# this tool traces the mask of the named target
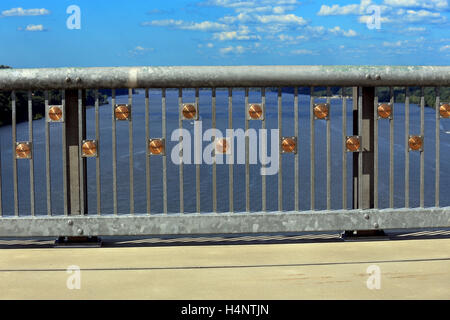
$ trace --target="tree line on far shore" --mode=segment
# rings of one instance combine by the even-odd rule
[[[4,125],[11,124],[12,120],[12,116],[11,91],[0,91],[0,126]],[[28,121],[28,92],[24,91],[16,91],[16,119],[17,123],[25,121]],[[45,94],[43,90],[32,91],[32,112],[33,120],[40,119],[45,117]],[[60,105],[62,101],[62,90],[49,90],[49,105]],[[99,104],[101,105],[108,104],[108,97],[111,96],[111,90],[103,89],[99,91]],[[86,90],[86,106],[93,106],[95,103],[95,90]],[[116,96],[128,94],[128,89],[116,90]],[[0,69],[6,69],[11,68],[8,66],[0,65]]]
[[[426,107],[435,108],[436,96],[436,91],[434,87],[424,87],[424,102]],[[390,87],[376,87],[376,93],[380,102],[390,102]],[[394,103],[404,103],[406,95],[405,87],[393,87]],[[409,87],[410,97],[410,104],[420,104],[421,94],[421,87]],[[352,97],[352,87],[346,87],[343,93],[342,87],[330,87],[330,94],[333,96],[339,95],[340,96],[344,95],[348,97]],[[440,89],[440,102],[450,102],[450,88],[446,87]],[[324,97],[327,95],[327,91],[326,87],[314,87],[314,97]],[[310,87],[302,87],[298,89],[298,94],[310,95]],[[282,88],[282,92],[294,93],[294,88]],[[277,91],[277,88],[272,88],[271,91]]]

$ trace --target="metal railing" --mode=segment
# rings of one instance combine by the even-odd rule
[[[449,116],[448,102],[440,101],[440,88],[450,86],[450,67],[284,66],[250,66],[246,67],[151,67],[117,68],[13,69],[0,70],[0,91],[11,93],[11,150],[0,144],[3,153],[10,154],[12,175],[5,176],[5,157],[0,154],[0,237],[135,235],[290,232],[336,230],[362,230],[450,227],[450,207],[440,207],[441,164],[440,153],[440,120]],[[254,147],[249,135],[245,136],[245,168],[242,173],[234,162],[227,163],[228,179],[224,170],[218,172],[217,147],[212,152],[211,177],[202,173],[202,165],[198,163],[188,167],[182,160],[175,164],[178,171],[177,193],[171,191],[175,174],[167,160],[170,155],[166,121],[177,121],[177,129],[183,129],[184,120],[198,122],[202,113],[211,117],[211,129],[217,129],[217,96],[225,100],[221,126],[227,129],[236,129],[234,119],[236,112],[243,116],[245,130],[256,126],[262,129],[276,128],[280,131],[279,146],[268,151],[264,144],[261,153],[278,150],[276,190],[272,178],[268,184],[269,176],[261,175],[261,184],[256,188],[252,177],[251,151]],[[46,216],[36,212],[35,155],[40,149],[33,134],[33,93],[39,90],[45,91],[45,180],[45,198]],[[107,147],[111,149],[112,181],[112,213],[106,215],[102,210],[102,196],[108,193],[103,185],[101,170],[104,164],[100,156],[104,150],[100,126],[101,112],[98,89],[111,89],[111,142]],[[405,93],[404,114],[404,205],[401,209],[394,206],[396,196],[394,155],[396,150],[394,127],[395,102],[393,87],[403,87]],[[435,87],[434,136],[434,173],[434,205],[425,208],[425,168],[425,106],[424,87]],[[121,120],[128,120],[129,211],[121,211],[118,205],[124,201],[116,188],[125,182],[118,175],[118,147],[124,144],[121,133],[119,143],[117,123]],[[61,123],[61,164],[62,185],[56,194],[63,195],[63,210],[52,208],[52,159],[53,134],[49,125],[53,122]],[[379,139],[389,127],[389,158],[388,207],[379,209],[380,143]],[[137,190],[145,195],[145,211],[135,212],[135,143],[145,150],[145,190]],[[17,141],[17,91],[26,90],[28,105],[28,141]],[[419,207],[410,209],[410,158],[413,151],[420,153],[419,181]],[[421,87],[420,108],[420,134],[410,135],[410,87]],[[27,197],[18,180],[18,161],[29,160],[29,211],[19,215],[20,199]],[[333,147],[336,136],[339,141],[341,183],[340,208],[336,208],[332,190],[335,164]],[[89,88],[95,90],[94,122],[95,130],[91,140],[87,140],[86,92]],[[186,199],[185,170],[195,172],[195,209],[188,213]],[[152,89],[159,89],[162,121],[158,125],[151,123]],[[137,112],[144,112],[145,139],[135,140],[133,122]],[[288,210],[284,209],[283,177],[293,174],[293,189],[287,196],[294,201]],[[218,180],[228,182],[225,212],[218,210]],[[317,166],[318,139],[325,137],[325,175]],[[242,181],[245,209],[236,213],[235,187]],[[135,109],[133,89],[145,89],[143,110]],[[332,135],[331,117],[338,112],[342,118],[340,135]],[[341,87],[340,110],[336,111],[332,102],[331,87]],[[377,92],[379,87],[390,87],[390,100],[380,103]],[[49,90],[60,90],[62,103],[54,106],[50,103]],[[268,111],[267,90],[276,91],[276,109]],[[352,89],[352,115],[353,133],[348,135],[350,98],[345,93]],[[236,150],[234,140],[218,139],[213,132],[212,142],[232,145],[231,158]],[[128,101],[119,104],[116,89],[128,88]],[[284,153],[293,153],[294,166],[283,169]],[[162,184],[156,183],[151,178],[152,164],[160,170]],[[260,191],[258,210],[252,210],[253,187]],[[301,174],[304,170],[309,172],[309,189],[301,188]],[[88,197],[96,197],[96,214],[88,214]],[[232,94],[244,87],[243,101],[236,106]],[[317,172],[326,179],[317,200]],[[210,192],[211,210],[202,210],[202,199]],[[300,196],[309,191],[309,208],[303,210]],[[287,105],[283,100],[285,88],[291,88],[292,101]],[[151,196],[152,187],[156,184],[161,187],[161,199]],[[300,89],[309,89],[309,101],[303,104]],[[209,103],[200,103],[201,92],[210,92]],[[90,171],[95,169],[95,188],[89,188]],[[301,126],[299,113],[306,110],[308,122]],[[319,87],[326,87],[326,97],[314,96]],[[154,126],[160,128],[160,134],[152,137],[149,131]],[[307,138],[300,135],[301,128],[310,126]],[[285,120],[294,120],[294,128],[284,128]],[[309,155],[308,166],[301,164],[301,155]],[[177,89],[177,103],[172,102],[172,93],[169,89]],[[92,155],[95,159],[95,167],[90,167],[86,160]],[[317,136],[317,121],[321,121],[320,128],[326,134]],[[268,209],[268,201],[277,202],[277,209]],[[180,210],[170,212],[169,208],[176,201]],[[188,88],[194,89],[185,100],[183,89]],[[318,209],[316,205],[323,195],[324,209]],[[183,139],[180,135],[180,155],[184,156]],[[4,210],[6,202],[14,209],[10,214]],[[201,183],[207,179],[207,192],[202,192]],[[288,108],[294,112],[289,118],[282,113]],[[5,195],[5,185],[13,188],[12,194]],[[353,164],[352,177],[347,174],[349,164]],[[270,120],[270,113],[278,121],[275,127]],[[162,209],[157,212],[151,211],[154,203]],[[251,88],[260,88],[257,98]],[[292,136],[282,136],[285,131],[294,132]],[[352,209],[348,207],[349,194],[352,199]],[[350,151],[353,155],[351,163],[347,160]],[[263,162],[259,168],[267,169]]]

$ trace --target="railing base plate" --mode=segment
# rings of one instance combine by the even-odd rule
[[[57,248],[98,248],[102,246],[102,242],[101,238],[97,237],[89,237],[83,236],[85,237],[59,237],[56,241],[55,239],[54,247]]]
[[[343,232],[342,232],[340,236],[341,239],[345,241],[360,241],[358,240],[365,241],[388,240],[390,239],[388,235],[382,230],[357,230],[351,231],[347,230]]]

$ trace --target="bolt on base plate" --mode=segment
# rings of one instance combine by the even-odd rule
[[[85,236],[81,236],[79,237],[60,237],[59,236],[57,240],[55,240],[54,247],[59,248],[64,248],[62,247],[71,248],[98,248],[102,246],[102,242],[101,238],[94,236],[95,237]]]

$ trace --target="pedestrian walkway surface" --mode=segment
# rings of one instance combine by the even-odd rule
[[[37,248],[0,249],[0,299],[450,299],[450,239],[350,242],[231,245],[114,247],[74,249]],[[79,283],[76,272],[68,273],[67,269],[80,267]]]

